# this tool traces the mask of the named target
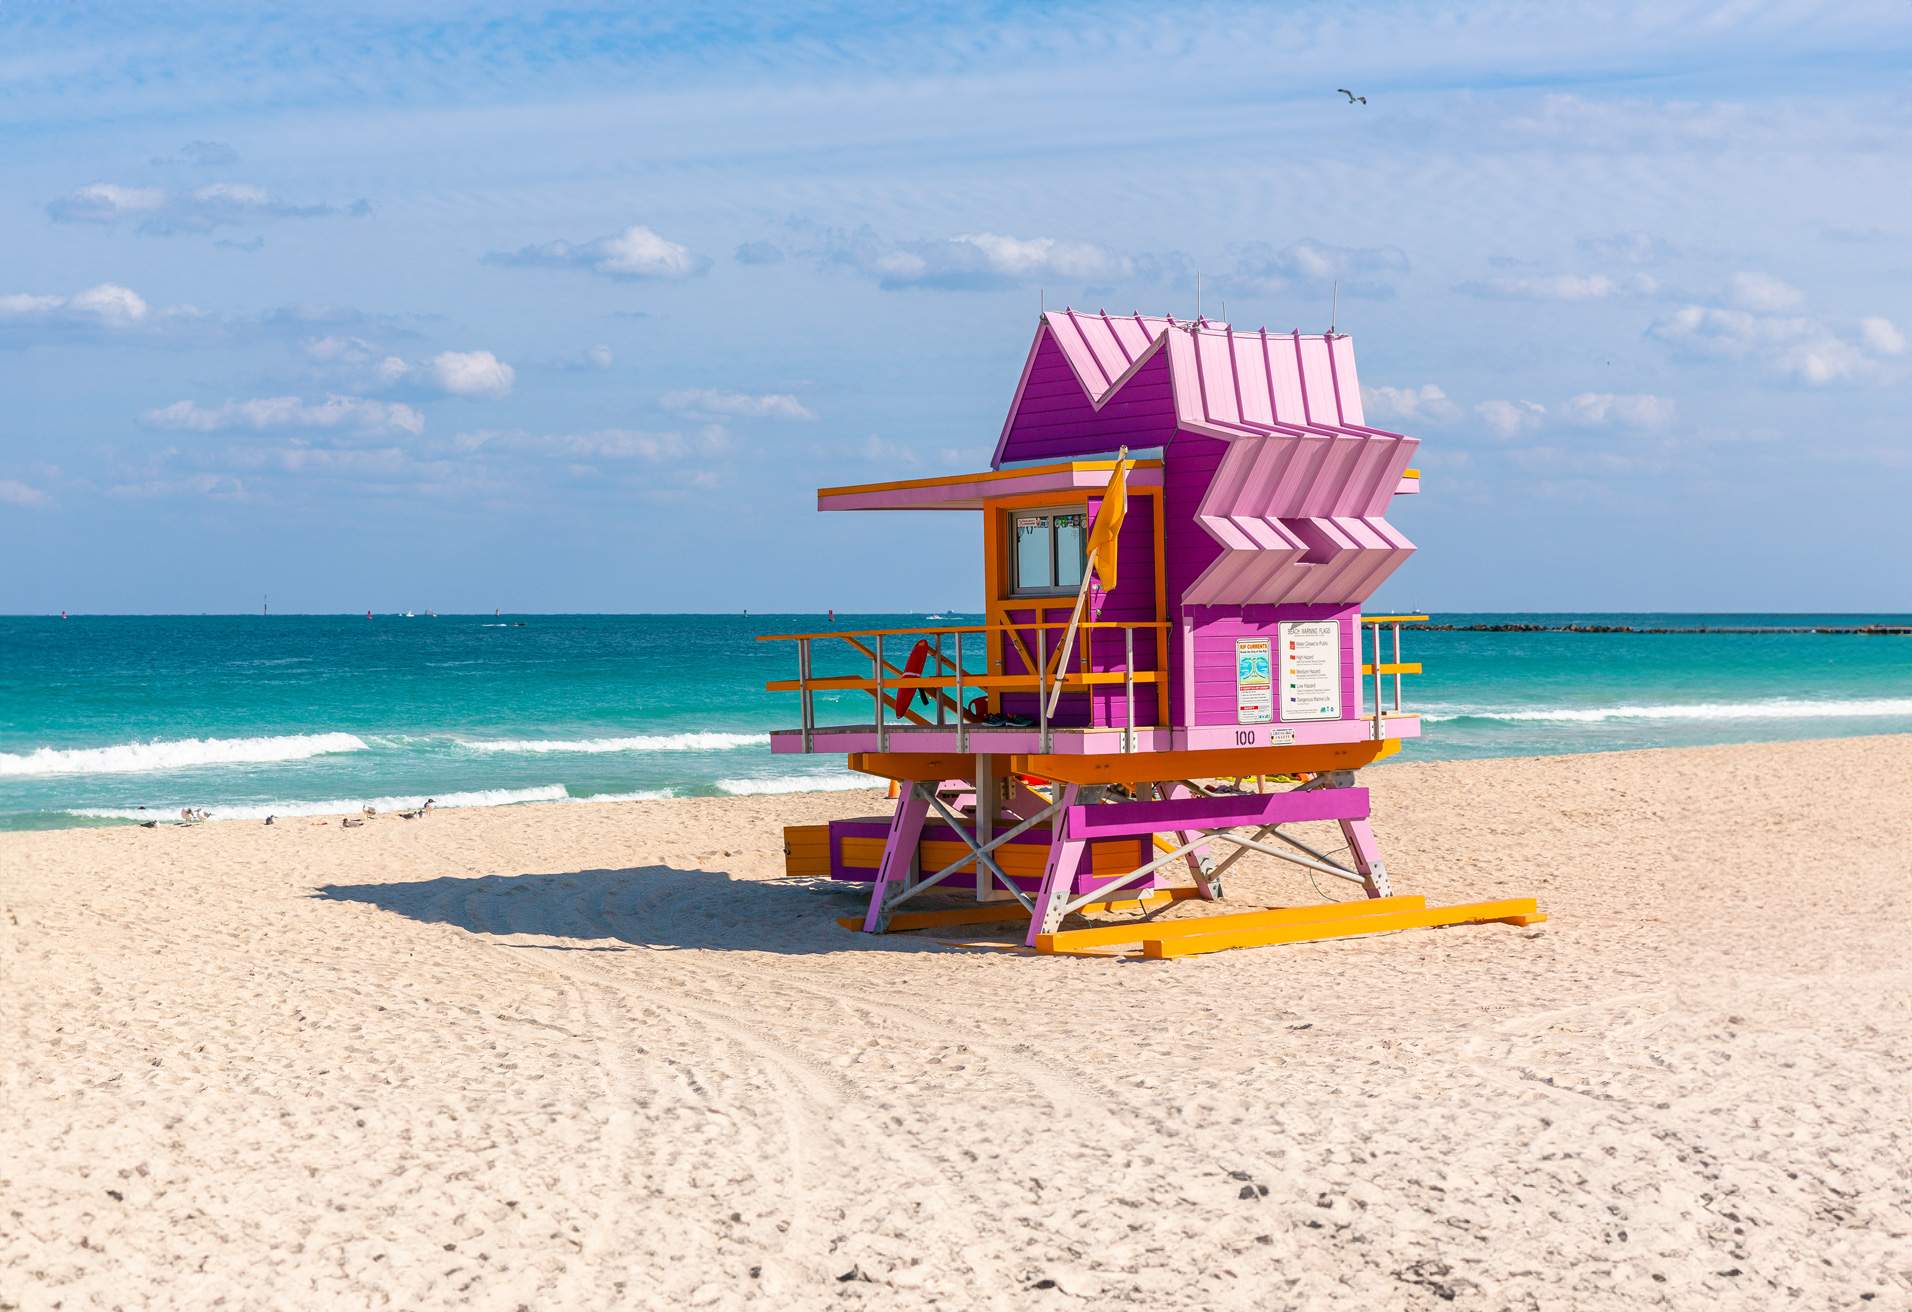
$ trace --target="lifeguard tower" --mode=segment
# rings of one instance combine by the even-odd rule
[[[1421,734],[1421,718],[1402,706],[1401,626],[1426,617],[1362,615],[1361,606],[1415,548],[1385,517],[1393,497],[1417,493],[1416,438],[1367,425],[1348,336],[1237,331],[1219,322],[1067,311],[1042,314],[988,470],[818,491],[821,511],[963,511],[981,516],[985,624],[767,636],[793,644],[797,677],[767,687],[798,694],[801,725],[771,735],[774,753],[843,755],[851,768],[899,784],[894,814],[788,831],[791,870],[871,884],[865,932],[1028,918],[1026,945],[1044,951],[1179,956],[1231,947],[1472,922],[1542,920],[1531,898],[1439,908],[1393,893],[1356,772]],[[1355,884],[1361,895],[1325,905],[1066,927],[1070,913],[1146,911],[1183,898],[1219,899],[1228,867],[1253,851]],[[1337,823],[1347,852],[1332,855],[1285,830],[1307,820]],[[870,702],[856,723],[820,723],[818,705],[839,706],[847,694]],[[933,890],[965,894],[965,905],[907,912],[904,905]],[[1273,777],[1293,785],[1269,793],[1215,782]],[[1166,886],[1176,866],[1190,883]]]

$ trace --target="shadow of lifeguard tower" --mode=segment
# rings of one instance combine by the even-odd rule
[[[794,645],[796,678],[767,685],[798,696],[801,725],[771,735],[774,753],[843,755],[852,769],[899,782],[895,814],[787,831],[791,870],[871,883],[862,929],[871,932],[1027,918],[1026,945],[1045,951],[1103,953],[1139,945],[1148,957],[1441,924],[1542,920],[1530,898],[1439,909],[1393,892],[1356,773],[1421,734],[1421,718],[1402,706],[1401,626],[1426,617],[1362,615],[1361,607],[1415,548],[1385,517],[1393,497],[1417,493],[1416,438],[1367,425],[1348,336],[1235,331],[1223,323],[1066,311],[1043,313],[987,471],[820,490],[821,511],[962,510],[980,514],[986,624],[767,636]],[[1228,867],[1254,851],[1357,884],[1365,897],[1327,905],[1064,929],[1071,912],[1149,910],[1183,898],[1219,899]],[[1346,840],[1346,857],[1327,854],[1283,829],[1304,821],[1334,821]],[[967,886],[972,906],[904,912],[924,892]],[[819,722],[848,693],[868,696],[871,709],[858,723]],[[1274,776],[1292,783],[1278,792],[1248,791],[1214,782]],[[1191,883],[1168,888],[1164,874],[1179,865]],[[867,671],[827,674],[847,658]]]

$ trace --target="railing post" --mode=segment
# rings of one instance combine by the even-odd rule
[[[879,632],[875,636],[873,652],[873,675],[875,699],[875,722],[877,749],[879,753],[887,751],[887,739],[885,723],[882,674],[883,668],[883,636]]]
[[[940,631],[935,636],[936,673],[938,677],[942,677],[945,665],[943,653],[943,635]],[[937,697],[937,725],[943,728],[946,724],[946,698],[939,690]]]
[[[1134,660],[1133,625],[1124,625],[1125,664],[1125,706],[1124,751],[1133,753],[1134,748],[1135,701],[1134,692]]]
[[[1391,625],[1393,642],[1393,663],[1398,667],[1393,677],[1394,693],[1394,710],[1398,715],[1403,711],[1402,690],[1402,676],[1398,668],[1401,663],[1401,625],[1397,622]]]
[[[811,658],[810,639],[801,637],[798,641],[798,654],[800,697],[800,710],[803,748],[807,755],[813,748],[814,720],[813,692],[810,685],[811,675]]]
[[[1369,625],[1373,634],[1372,645],[1373,727],[1374,739],[1381,740],[1384,736],[1384,716],[1382,696],[1381,651],[1381,626],[1377,623]]]
[[[957,709],[957,727],[958,753],[966,755],[968,740],[965,706],[963,695],[964,666],[963,633],[959,629],[955,634],[955,646],[956,682],[954,690]]]
[[[1047,657],[1046,644],[1046,629],[1041,618],[1042,611],[1037,610],[1036,630],[1037,642],[1036,674],[1038,679],[1037,696],[1041,749],[1046,754],[1050,748],[1048,702],[1046,683]]]

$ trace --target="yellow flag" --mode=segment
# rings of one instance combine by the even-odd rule
[[[1117,541],[1127,510],[1126,476],[1128,460],[1119,459],[1095,518],[1088,546],[1088,554],[1090,565],[1105,591],[1113,591],[1117,585]]]

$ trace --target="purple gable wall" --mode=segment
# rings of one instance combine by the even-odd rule
[[[1085,614],[1085,620],[1147,624],[1154,618],[1154,535],[1150,500],[1133,496],[1118,542],[1118,588],[1106,593],[1092,592],[1092,614]],[[1058,705],[1054,724],[1060,727],[1122,727],[1126,719],[1126,702],[1120,684],[1085,697],[1067,693]],[[1091,638],[1091,668],[1099,672],[1121,672],[1125,664],[1122,632],[1089,630],[1078,638]],[[1145,726],[1156,723],[1156,688],[1138,685],[1135,694],[1137,724]],[[1149,630],[1136,631],[1134,655],[1138,669],[1155,668],[1154,638]],[[1002,700],[1005,711],[1036,717],[1036,702],[1032,694],[1005,694]],[[1027,673],[1013,647],[1005,647],[1005,673]],[[1033,611],[1010,609],[1010,622],[1033,620]],[[1034,631],[1024,630],[1021,637],[1033,655],[1036,649]],[[1099,497],[1089,502],[1091,521],[1100,508]],[[1067,619],[1067,612],[1051,612],[1059,623]],[[1060,642],[1060,631],[1051,632],[1048,642]],[[1093,720],[1086,707],[1093,702]],[[1080,668],[1078,656],[1070,664]]]
[[[1015,406],[1001,457],[1003,461],[1050,460],[1110,452],[1124,445],[1137,449],[1159,447],[1168,441],[1176,426],[1167,351],[1158,351],[1098,412],[1054,338],[1044,335]]]

